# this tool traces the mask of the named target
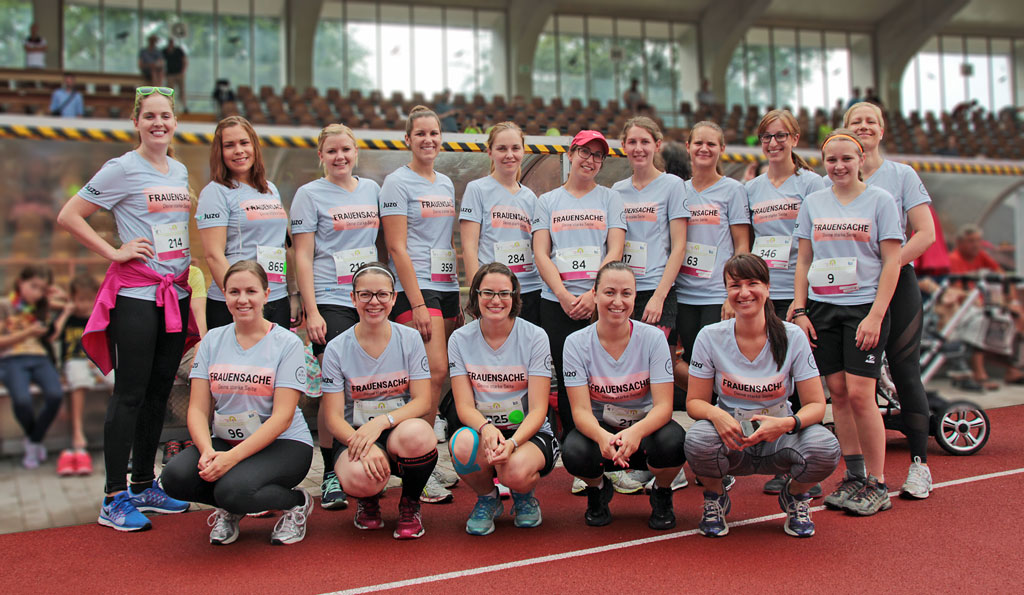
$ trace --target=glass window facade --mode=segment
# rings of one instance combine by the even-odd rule
[[[904,112],[951,112],[957,105],[967,101],[977,101],[978,107],[991,111],[998,111],[1009,106],[1019,105],[1024,96],[1024,68],[1024,39],[952,35],[940,35],[929,40],[908,64],[903,74],[901,85],[901,101]]]

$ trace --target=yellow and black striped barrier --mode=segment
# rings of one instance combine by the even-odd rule
[[[58,140],[104,142],[134,142],[134,133],[129,130],[0,124],[0,138],[39,140]],[[1024,175],[1024,165],[1008,165],[1004,164],[925,161],[907,161],[906,163],[918,171],[930,173],[952,173],[1020,176]],[[288,135],[261,135],[263,146],[282,148],[316,148],[316,136]],[[357,139],[359,148],[375,150],[408,150],[407,144],[401,140],[369,139]],[[207,145],[212,143],[213,133],[175,132],[176,143],[191,145]],[[481,142],[443,142],[443,150],[450,152],[486,152],[486,145]],[[532,154],[556,154],[565,153],[569,147],[561,144],[526,144],[525,151]],[[722,154],[722,161],[729,163],[751,163],[759,160],[759,156],[753,153],[726,152]],[[626,157],[622,148],[612,148],[610,154],[616,157]],[[821,158],[811,157],[806,160],[812,166],[821,166]]]

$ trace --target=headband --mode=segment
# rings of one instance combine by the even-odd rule
[[[392,272],[388,269],[384,267],[377,265],[370,265],[359,269],[355,273],[352,278],[352,283],[354,287],[355,283],[355,280],[362,274],[368,271],[373,270],[382,271],[391,279],[394,284],[395,278]]]
[[[840,138],[844,138],[848,139],[852,141],[857,145],[861,152],[863,152],[863,147],[860,141],[852,136],[845,134],[839,133],[841,134],[836,134],[827,138],[822,145],[821,149],[824,150],[825,146],[830,142],[835,139]]]

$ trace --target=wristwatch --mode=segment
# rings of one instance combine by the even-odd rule
[[[389,423],[389,428],[393,428],[394,427],[396,422],[392,415],[389,412],[386,416],[386,417]]]

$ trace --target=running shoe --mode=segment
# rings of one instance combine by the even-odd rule
[[[75,454],[72,450],[68,449],[62,452],[57,461],[56,468],[57,474],[60,476],[70,476],[75,474],[77,470],[76,465],[76,458]]]
[[[212,514],[207,518],[207,524],[212,528],[210,534],[210,543],[213,545],[227,545],[232,543],[238,538],[239,532],[239,522],[245,515],[231,513],[223,509],[216,508]]]
[[[588,505],[585,515],[585,521],[588,526],[604,526],[609,524],[612,520],[609,504],[614,494],[614,488],[608,479],[605,477],[600,487],[593,487],[589,486],[585,489],[588,500]]]
[[[648,524],[651,529],[658,530],[667,530],[676,527],[676,520],[673,508],[673,493],[671,488],[665,488],[654,486],[650,494],[651,514],[649,518]]]
[[[729,492],[734,486],[736,482],[735,476],[726,474],[722,477],[723,492]]]
[[[164,453],[162,459],[162,465],[167,465],[172,458],[181,452],[182,448],[181,442],[174,440],[168,440],[164,446]]]
[[[102,503],[98,520],[99,524],[120,531],[126,532],[147,530],[151,528],[151,524],[147,517],[136,509],[128,492],[124,491],[115,495],[110,503]]]
[[[34,445],[36,458],[40,464],[44,463],[48,459],[48,454],[46,448],[44,444],[40,442],[41,443],[31,443]]]
[[[900,497],[906,499],[927,499],[932,489],[932,479],[930,469],[928,466],[922,463],[920,457],[914,457],[913,461],[908,472],[907,478],[900,490]],[[58,463],[58,474],[59,472],[59,461]]]
[[[495,487],[498,489],[499,497],[504,500],[510,498],[511,494],[511,490],[503,484],[495,477],[494,482]]]
[[[731,511],[731,503],[727,491],[720,495],[705,489],[704,494],[703,514],[698,529],[705,537],[721,537],[727,535],[729,530],[725,517]]]
[[[38,457],[37,451],[34,444],[27,437],[23,441],[24,454],[22,462],[24,467],[27,469],[34,469],[38,468],[41,462]]]
[[[330,471],[324,474],[321,490],[322,494],[321,501],[321,508],[329,510],[345,510],[348,506],[348,502],[347,497],[341,487],[335,471]]]
[[[376,495],[369,498],[357,498],[357,509],[353,521],[355,526],[362,530],[375,530],[383,527],[383,522],[379,500],[380,496]]]
[[[393,535],[394,539],[402,540],[415,539],[421,537],[425,532],[421,517],[420,503],[414,499],[403,496],[400,500],[399,505],[399,516],[397,525]]]
[[[782,489],[790,478],[788,474],[776,475],[765,483],[763,489],[764,493],[773,495],[781,493]],[[809,489],[808,493],[812,499],[821,497],[823,493],[821,484],[817,483]]]
[[[534,490],[527,493],[522,493],[512,492],[514,523],[517,528],[533,528],[541,525],[542,521],[541,511],[538,500],[534,496]]]
[[[685,488],[689,485],[689,483],[685,474],[685,469],[681,468],[673,480],[671,484],[671,489],[674,491]]]
[[[585,492],[588,486],[581,478],[575,477],[574,476],[573,481],[571,488],[571,493],[574,495],[581,496],[585,495]]]
[[[847,498],[844,504],[844,509],[849,513],[859,516],[871,516],[878,512],[890,509],[892,505],[888,492],[887,485],[878,481],[874,476],[869,475],[867,482],[854,494]]]
[[[447,439],[447,431],[448,425],[446,420],[439,413],[435,418],[433,426],[435,436],[438,443],[444,443]]]
[[[639,470],[630,469],[625,472],[630,478],[639,483],[646,486],[654,477],[650,471],[645,469]]]
[[[644,489],[644,485],[638,482],[628,475],[626,471],[621,470],[604,473],[605,480],[610,481],[615,491],[624,494],[634,494],[640,492]]]
[[[284,512],[272,531],[271,538],[271,543],[275,545],[285,545],[297,543],[303,540],[305,536],[307,520],[313,508],[313,501],[309,494],[302,488],[295,488],[296,491],[302,494],[304,502]]]
[[[789,535],[796,537],[804,538],[813,536],[815,532],[815,526],[811,519],[810,508],[811,497],[809,493],[798,495],[792,495],[788,489],[792,480],[788,480],[783,486],[779,493],[778,500],[780,508],[787,516],[784,526],[784,531]]]
[[[443,463],[442,461],[438,461],[431,474],[435,477],[442,486],[446,488],[451,488],[458,484],[459,480],[459,477],[450,464]]]
[[[856,477],[846,470],[842,479],[833,492],[824,499],[824,505],[828,508],[838,510],[844,509],[846,500],[860,489],[864,484],[863,479]]]
[[[81,476],[90,475],[93,473],[93,465],[91,455],[85,450],[77,450],[74,455],[75,458],[74,463],[76,473]]]
[[[268,518],[274,516],[274,512],[270,510],[257,511],[259,512],[247,513],[245,516],[252,518]]]
[[[494,519],[500,516],[504,511],[503,505],[499,497],[489,494],[485,495],[478,495],[477,501],[466,523],[466,532],[471,535],[483,536],[491,533],[495,530]]]
[[[421,502],[437,504],[448,503],[453,500],[453,494],[441,484],[438,478],[433,473],[428,480],[419,498]]]
[[[190,503],[172,498],[166,494],[159,484],[159,480],[154,480],[151,485],[140,493],[136,494],[129,488],[128,492],[132,501],[133,506],[140,512],[154,512],[166,514],[172,514],[184,512],[188,510]]]

